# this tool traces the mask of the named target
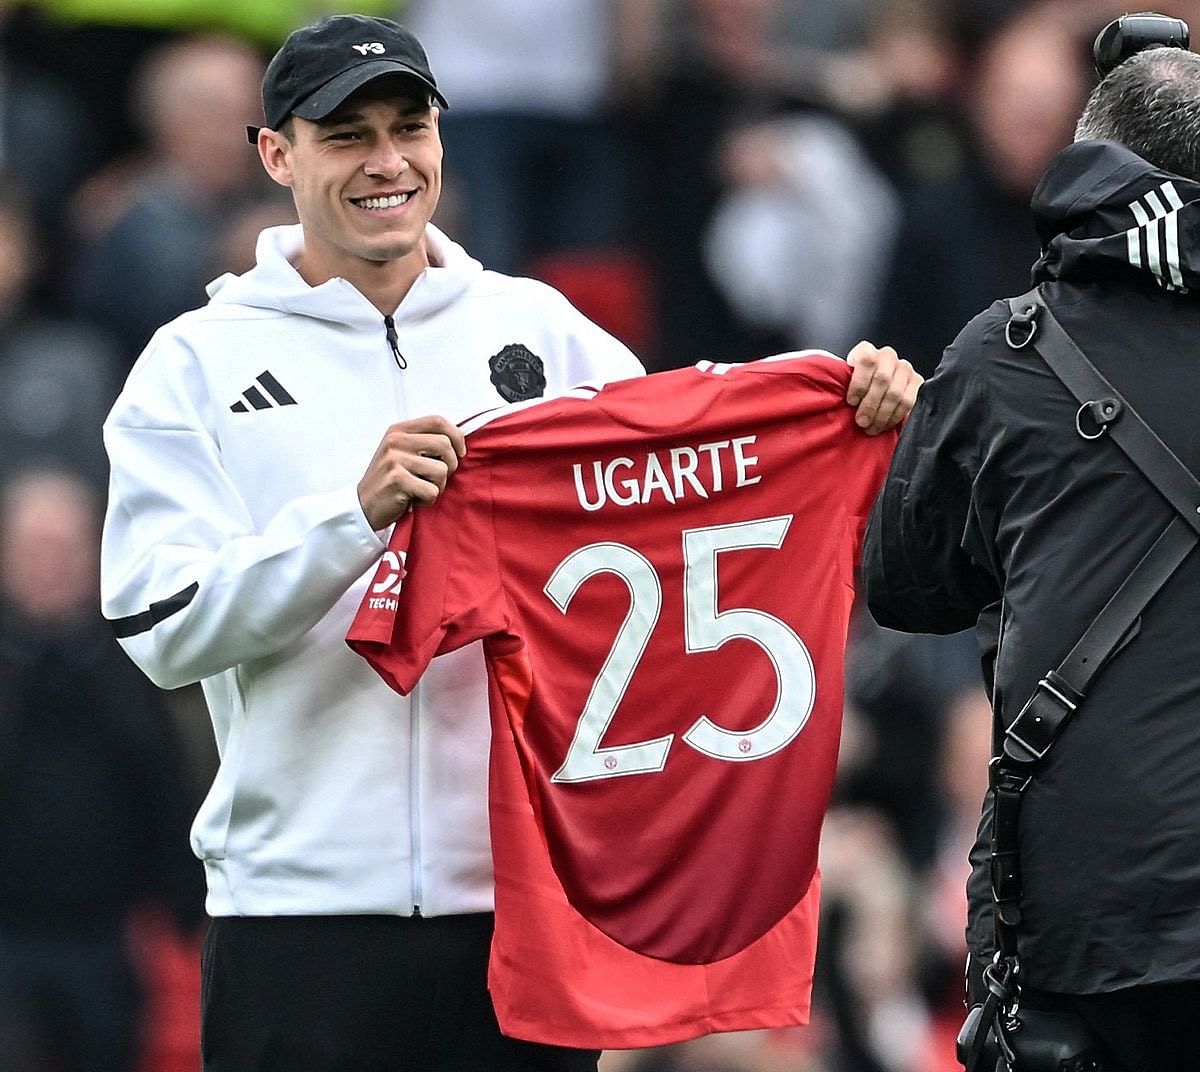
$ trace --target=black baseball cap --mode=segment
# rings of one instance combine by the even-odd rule
[[[350,95],[373,79],[387,75],[403,75],[421,84],[443,108],[449,105],[438,89],[422,45],[412,33],[391,19],[353,14],[337,14],[292,32],[268,65],[263,81],[263,104],[266,127],[277,130],[292,114],[315,122],[329,115]],[[248,139],[256,142],[258,128],[247,127]]]

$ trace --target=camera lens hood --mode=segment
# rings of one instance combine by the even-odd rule
[[[1189,29],[1185,20],[1153,12],[1141,12],[1121,16],[1109,23],[1100,31],[1093,45],[1093,59],[1098,75],[1102,78],[1122,62],[1138,52],[1152,47],[1177,47],[1187,49],[1190,43]]]

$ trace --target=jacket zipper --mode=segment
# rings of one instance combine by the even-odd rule
[[[399,369],[403,370],[407,368],[407,362],[400,350],[398,344],[398,336],[392,315],[385,315],[384,320],[386,338],[396,364]]]
[[[420,826],[421,817],[420,800],[420,765],[418,719],[418,711],[420,699],[420,686],[416,685],[411,692],[410,709],[410,848],[412,875],[412,891],[413,913],[415,917],[421,916],[421,902],[423,895],[421,875],[421,849]]]
[[[409,796],[410,810],[410,864],[412,872],[411,895],[414,917],[421,917],[421,902],[423,894],[421,878],[420,799],[420,767],[418,717],[420,690],[418,685],[412,691],[410,697],[410,788]],[[386,339],[396,365],[401,370],[407,369],[407,362],[398,345],[398,336],[393,317],[385,314],[384,321]]]

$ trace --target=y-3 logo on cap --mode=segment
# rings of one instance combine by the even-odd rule
[[[364,56],[370,53],[380,55],[384,54],[386,50],[384,45],[378,42],[362,43],[350,46]]]

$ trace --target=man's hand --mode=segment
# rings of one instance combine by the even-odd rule
[[[899,358],[896,351],[890,346],[879,348],[863,340],[850,351],[847,360],[853,371],[846,398],[847,403],[857,407],[856,423],[867,435],[876,435],[899,424],[913,408],[918,390],[923,380],[908,361]]]
[[[429,416],[395,423],[388,428],[358,486],[358,497],[368,523],[377,530],[383,529],[404,514],[412,502],[433,502],[441,492],[466,451],[465,439],[460,429],[441,416]]]

